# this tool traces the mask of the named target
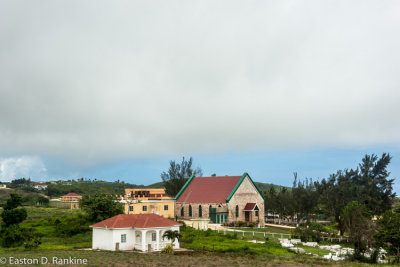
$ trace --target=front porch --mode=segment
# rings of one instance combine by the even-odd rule
[[[136,228],[135,233],[134,249],[137,250],[145,252],[157,251],[161,251],[166,245],[171,243],[171,240],[167,239],[168,238],[163,239],[162,237],[165,232],[166,231],[170,229],[153,229],[151,230],[147,229],[143,229],[139,230],[137,229]],[[179,244],[178,240],[175,240],[174,245],[174,249],[179,248]]]
[[[247,224],[252,223],[258,223],[260,222],[259,213],[259,208],[256,203],[247,203],[244,209],[243,209],[245,221]]]

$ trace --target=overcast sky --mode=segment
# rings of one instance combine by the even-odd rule
[[[193,154],[203,158],[232,153],[239,158],[245,154],[290,151],[309,151],[313,149],[353,151],[373,147],[385,147],[387,151],[375,151],[398,153],[400,141],[400,74],[400,1],[190,1],[49,1],[0,1],[0,176],[4,181],[13,176],[47,177],[49,172],[63,175],[61,165],[69,166],[65,176],[73,174],[78,176],[90,169],[98,172],[100,167],[128,161],[138,165],[142,162]]]

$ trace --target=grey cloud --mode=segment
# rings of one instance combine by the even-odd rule
[[[137,1],[2,1],[0,9],[0,150],[4,156],[35,154],[60,157],[85,162],[121,157],[141,157],[188,152],[193,153],[309,146],[352,146],[399,142],[400,125],[396,122],[399,113],[400,57],[399,48],[400,5],[399,1],[257,1],[253,2],[231,1],[153,1],[149,2]]]

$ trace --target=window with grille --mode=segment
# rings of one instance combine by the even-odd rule
[[[147,211],[147,206],[143,206],[142,209],[143,211]]]
[[[164,210],[168,210],[168,205],[164,205]]]
[[[122,234],[121,237],[121,243],[126,243],[126,234]]]
[[[133,211],[134,209],[134,207],[133,206],[129,206],[129,211]]]
[[[152,241],[156,241],[156,233],[152,233]]]

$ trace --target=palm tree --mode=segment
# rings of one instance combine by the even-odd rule
[[[171,244],[173,245],[175,241],[176,238],[179,242],[179,240],[182,236],[177,230],[173,231],[171,230],[167,230],[163,235],[162,237],[163,239],[166,238],[170,240],[171,240]]]

